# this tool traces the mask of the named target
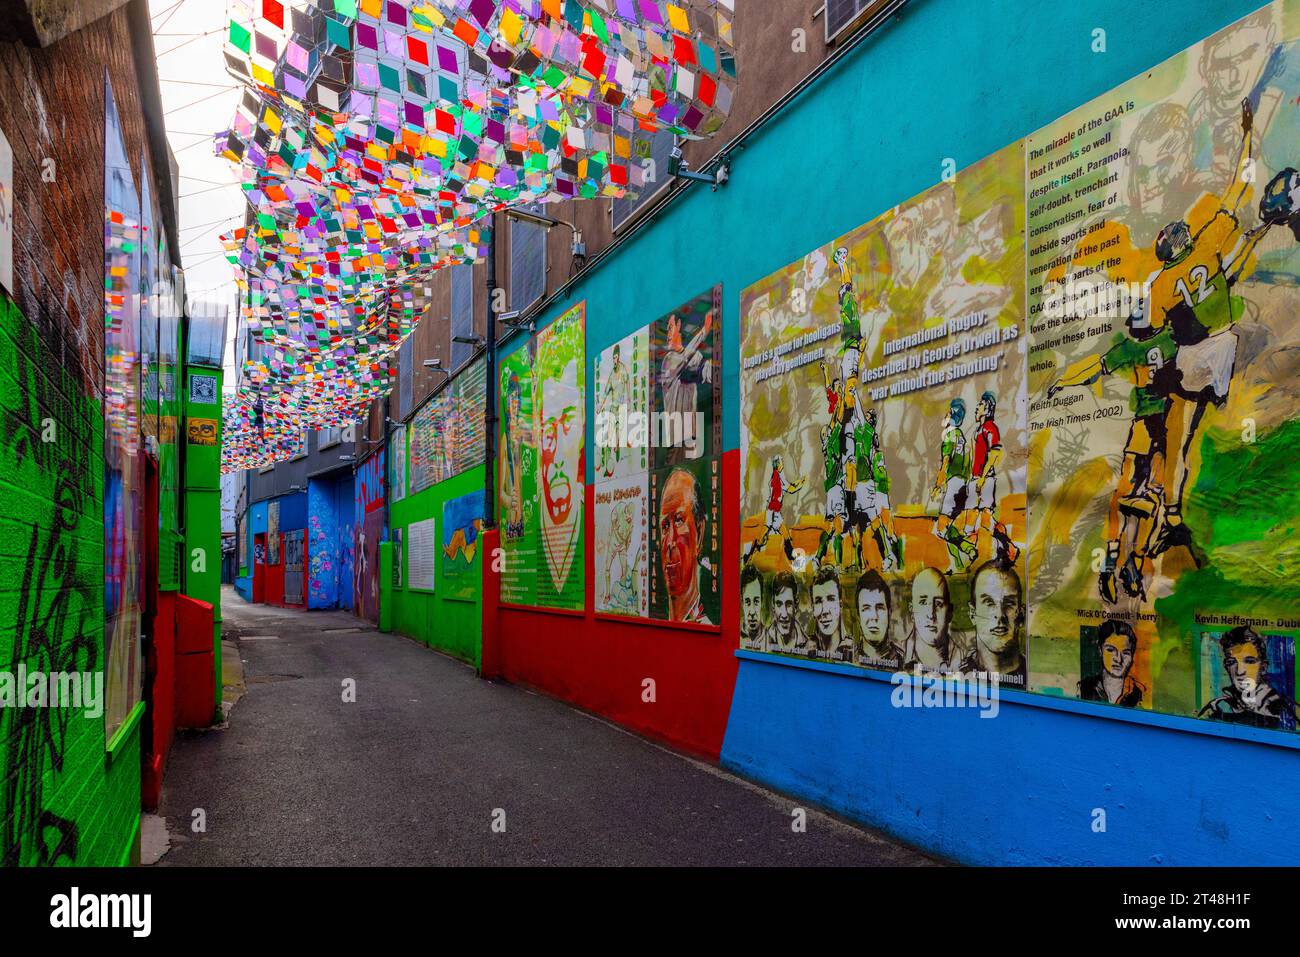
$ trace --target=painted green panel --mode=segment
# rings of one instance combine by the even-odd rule
[[[436,557],[435,591],[431,593],[412,591],[404,586],[410,579],[404,567],[402,576],[403,587],[393,588],[390,574],[381,598],[381,606],[392,610],[391,627],[396,632],[421,641],[437,650],[478,666],[481,654],[481,579],[483,556],[476,551],[471,569],[454,568],[453,580],[446,577],[447,559],[442,552],[444,505],[449,501],[484,488],[485,469],[479,466],[392,504],[392,529],[402,529],[405,546],[409,548],[410,535],[406,532],[410,524],[432,518],[436,520],[439,553]],[[468,598],[454,598],[453,594],[471,592],[462,587],[467,576],[478,575],[479,584]],[[402,554],[403,565],[409,564],[409,554]]]

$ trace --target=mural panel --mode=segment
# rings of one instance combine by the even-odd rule
[[[501,424],[498,492],[503,536],[502,601],[571,609],[583,609],[585,600],[584,516],[585,476],[585,304],[579,304],[556,319],[522,350],[503,360],[501,367]]]
[[[1024,153],[1019,142],[976,164],[742,292],[741,407],[743,647],[867,666],[943,672],[974,669],[1000,673],[1005,683],[1024,686],[1026,671],[1023,634],[1023,561],[1027,461],[1024,377]]]
[[[481,590],[482,564],[480,558],[480,539],[484,518],[484,492],[480,490],[444,502],[442,517],[442,550],[443,578],[446,585],[443,597],[470,601],[476,600]]]
[[[385,452],[382,448],[360,466],[354,476],[354,496],[353,607],[356,614],[377,624],[379,616],[379,545],[384,536],[385,481],[386,459]]]
[[[1294,646],[1300,596],[1300,563],[1293,542],[1300,504],[1294,473],[1294,446],[1300,439],[1300,173],[1300,2],[1271,4],[1043,129],[1028,139],[1031,477],[1030,581],[1032,684],[1036,689],[1213,720],[1294,730]]]
[[[144,485],[141,469],[141,355],[140,304],[142,231],[140,204],[111,86],[106,86],[105,141],[105,329],[104,425],[105,621],[106,694],[105,725],[108,738],[122,725],[141,695],[142,659],[139,638],[142,630]]]
[[[1292,450],[1300,436],[1300,110],[1300,0],[1278,0],[743,292],[742,300],[742,648],[884,668],[998,675],[1003,683],[1053,695],[1286,731],[1297,728],[1295,653],[1300,571],[1291,541],[1300,513]]]
[[[596,360],[597,409],[594,433],[597,460],[595,513],[596,533],[596,609],[601,612],[705,625],[719,624],[721,389],[721,287],[715,287],[604,350]]]
[[[485,451],[486,363],[480,358],[464,370],[444,389],[423,405],[411,420],[409,430],[409,491],[416,493],[483,463]]]

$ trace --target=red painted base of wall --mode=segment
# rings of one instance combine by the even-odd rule
[[[213,643],[215,623],[213,605],[180,594],[176,601],[176,706],[177,728],[208,727],[213,719],[216,675]]]
[[[146,666],[150,696],[147,702],[148,746],[142,757],[142,807],[152,812],[158,806],[167,757],[174,738],[176,724],[175,665],[175,619],[176,593],[160,591],[157,596],[157,611],[153,626],[153,641],[149,643],[146,653]]]
[[[674,627],[658,623],[626,622],[595,617],[593,596],[594,570],[594,489],[586,487],[586,547],[587,611],[579,616],[499,605],[499,577],[490,572],[492,561],[485,562],[483,674],[530,686],[693,754],[716,760],[721,750],[738,668],[739,602],[737,592],[739,505],[735,490],[739,488],[739,451],[725,452],[722,462],[721,568],[722,633]],[[655,681],[655,702],[643,701],[645,679]],[[489,557],[496,537],[485,536]]]
[[[280,562],[274,565],[264,565],[264,600],[267,604],[284,607],[284,571],[283,558],[284,554],[283,533],[278,542]]]

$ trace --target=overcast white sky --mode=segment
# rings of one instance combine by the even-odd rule
[[[226,0],[149,0],[168,140],[178,162],[181,176],[179,222],[181,248],[188,298],[234,302],[233,268],[225,259],[217,236],[241,222],[245,205],[235,165],[213,155],[210,134],[229,128],[241,93],[224,70],[222,51],[228,21]],[[227,329],[226,386],[233,387],[233,349],[234,317],[232,313]]]

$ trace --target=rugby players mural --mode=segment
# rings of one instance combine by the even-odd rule
[[[751,593],[746,648],[887,669],[905,667],[941,671],[978,666],[1019,687],[1025,683],[1023,561],[1027,452],[1024,336],[1024,153],[1019,142],[963,171],[742,292],[741,363],[742,574]]]
[[[1269,5],[1029,137],[1029,373],[1031,449],[1029,568],[1031,688],[1130,706],[1289,730],[1295,728],[1293,639],[1300,596],[1300,559],[1291,543],[1300,510],[1295,474],[1300,334],[1300,2],[1286,0]],[[1101,668],[1088,669],[1099,641]]]
[[[650,449],[642,417],[650,410],[649,328],[643,328],[606,348],[595,357],[595,432],[595,607],[598,612],[639,617],[648,617],[649,547],[649,485]]]
[[[741,321],[742,647],[748,650],[934,673],[992,672],[1014,688],[1290,732],[1297,728],[1294,642],[1300,626],[1300,552],[1291,545],[1300,515],[1300,484],[1293,480],[1300,423],[1300,0],[1276,0],[1197,45],[743,291]]]

